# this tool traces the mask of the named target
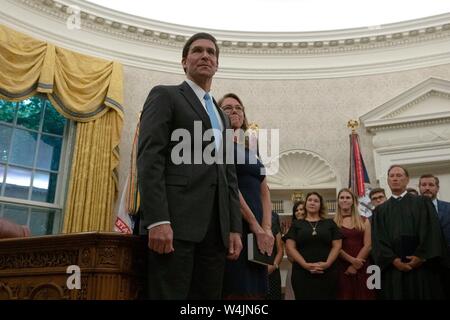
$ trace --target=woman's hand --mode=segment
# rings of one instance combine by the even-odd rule
[[[319,263],[306,263],[302,265],[301,266],[308,271],[313,274],[322,274],[324,273],[324,269],[321,267]]]
[[[353,267],[355,266],[351,265],[345,270],[347,271],[343,272],[347,275],[353,275],[357,274],[357,269]]]
[[[270,256],[272,253],[274,245],[274,241],[275,239],[271,231],[272,230],[264,230],[259,224],[255,223],[254,225],[250,225],[250,230],[255,234],[257,242],[258,248],[262,254],[266,254]]]
[[[275,265],[268,265],[268,275],[272,274],[276,269],[277,269]]]
[[[326,262],[321,262],[323,261],[317,263],[318,265],[323,271],[329,268],[331,266]]]
[[[352,266],[357,270],[358,270],[363,267],[364,264],[366,260],[359,258],[358,259],[357,257],[352,259]]]

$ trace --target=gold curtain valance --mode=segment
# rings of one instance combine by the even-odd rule
[[[117,170],[119,159],[118,149],[123,122],[123,73],[121,64],[81,54],[35,39],[0,24],[0,98],[12,101],[20,101],[38,93],[46,94],[57,111],[70,120],[81,122],[77,126],[77,135],[69,183],[69,192],[65,209],[64,232],[72,232],[98,230],[101,231],[110,231],[112,226],[112,215],[118,187]]]
[[[91,121],[100,117],[108,111],[108,107],[116,110],[119,116],[123,117],[122,103],[123,99],[122,68],[119,63],[108,61],[98,58],[87,56],[34,39],[1,25],[0,26],[0,87],[0,97],[5,99],[19,101],[37,93],[47,93],[55,107],[59,112],[69,119],[81,122]]]

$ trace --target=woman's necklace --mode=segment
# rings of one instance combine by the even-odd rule
[[[314,225],[309,221],[308,222],[312,228],[313,232],[312,231],[312,236],[316,236],[317,234],[316,229],[320,220],[319,220],[317,221],[316,221]]]

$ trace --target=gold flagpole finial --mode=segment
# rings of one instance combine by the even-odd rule
[[[250,123],[248,126],[248,130],[253,130],[258,131],[259,129],[259,128],[258,124],[254,123]]]
[[[304,193],[301,191],[294,191],[292,195],[291,194],[291,199],[294,203],[298,201],[304,200]]]
[[[358,120],[352,119],[348,121],[347,126],[349,128],[352,130],[352,133],[355,133],[357,128],[359,127],[359,123]]]
[[[258,141],[257,143],[258,138],[258,134],[259,128],[258,124],[254,123],[250,123],[248,126],[248,128],[245,133],[246,139],[247,140],[249,149],[253,150],[257,150],[258,146]]]

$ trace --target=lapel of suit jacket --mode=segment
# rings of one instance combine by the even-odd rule
[[[200,117],[205,125],[206,129],[208,129],[212,128],[210,120],[208,115],[205,109],[192,89],[186,81],[184,81],[179,87],[181,93],[189,103],[189,104],[193,109]]]
[[[443,207],[443,203],[439,200],[437,200],[437,211],[439,219],[441,219],[443,215],[444,208]]]

